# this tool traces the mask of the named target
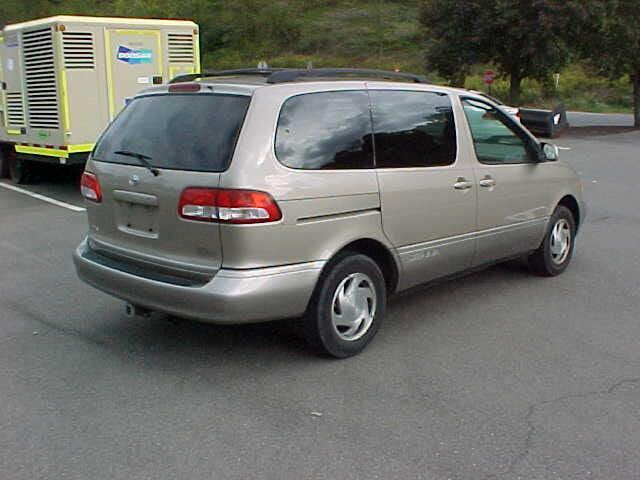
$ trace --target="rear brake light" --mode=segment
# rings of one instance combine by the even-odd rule
[[[273,222],[280,220],[282,216],[280,209],[274,199],[268,193],[259,191],[232,189],[186,188],[179,199],[178,213],[180,217],[191,220],[237,224],[249,224]]]
[[[168,90],[171,93],[198,93],[201,89],[201,85],[197,83],[177,83],[169,85]]]
[[[84,198],[92,201],[98,203],[102,202],[102,196],[101,187],[99,182],[97,176],[91,173],[84,172],[81,178],[81,192]]]

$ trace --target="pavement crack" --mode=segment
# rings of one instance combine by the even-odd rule
[[[60,325],[34,312],[24,304],[11,301],[6,301],[5,304],[7,306],[17,313],[18,313],[37,323],[61,334],[67,336],[72,336],[92,345],[102,347],[106,347],[106,342],[100,339],[90,336],[78,329]]]
[[[536,433],[536,427],[533,418],[537,410],[548,405],[559,403],[569,400],[582,399],[597,395],[610,395],[623,386],[640,383],[640,377],[633,377],[631,378],[624,378],[619,380],[606,389],[595,390],[584,392],[567,394],[553,399],[541,401],[530,405],[527,409],[522,421],[527,427],[527,431],[522,441],[523,446],[519,452],[513,457],[504,471],[499,474],[491,474],[484,478],[486,480],[500,476],[509,476],[514,474],[516,467],[529,455],[532,445],[533,439]]]

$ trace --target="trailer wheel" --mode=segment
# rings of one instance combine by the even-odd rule
[[[13,182],[17,184],[25,184],[29,183],[30,179],[31,167],[28,162],[17,158],[15,154],[9,156],[9,169],[10,177]]]
[[[0,178],[5,178],[9,176],[9,168],[8,159],[9,147],[0,147]]]

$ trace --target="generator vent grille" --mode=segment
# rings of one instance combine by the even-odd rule
[[[28,122],[30,127],[53,129],[58,128],[59,122],[56,76],[52,28],[48,27],[23,33],[23,46],[27,103]]]
[[[93,33],[89,32],[71,32],[65,31],[63,34],[63,41],[64,63],[66,69],[94,69],[95,65],[94,44]]]
[[[168,36],[169,63],[194,63],[194,39],[191,33],[187,34],[169,33]]]
[[[21,128],[25,126],[25,117],[22,93],[18,92],[6,93],[7,119],[8,126]]]

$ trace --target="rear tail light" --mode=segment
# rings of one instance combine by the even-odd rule
[[[186,188],[179,199],[178,213],[180,217],[191,220],[236,224],[249,224],[273,222],[280,220],[282,216],[280,209],[274,199],[268,193],[259,191],[232,189]]]
[[[92,174],[93,173],[84,172],[81,178],[81,192],[84,198],[91,201],[98,203],[102,202],[102,193],[100,184],[96,175]]]

